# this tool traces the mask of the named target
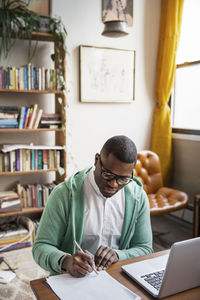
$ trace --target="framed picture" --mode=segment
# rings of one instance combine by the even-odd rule
[[[27,5],[28,3],[28,8],[32,11],[34,11],[36,13],[41,14],[39,15],[50,16],[51,14],[51,0],[26,0]]]
[[[80,45],[80,102],[113,102],[130,103],[134,100],[135,88],[135,50],[128,50],[96,47]]]

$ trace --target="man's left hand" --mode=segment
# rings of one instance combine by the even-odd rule
[[[115,251],[112,249],[106,246],[102,246],[104,245],[100,246],[95,255],[95,258],[94,258],[97,269],[99,271],[103,269],[104,270],[110,266],[113,263],[118,261],[118,257]]]

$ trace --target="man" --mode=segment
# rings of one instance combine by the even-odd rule
[[[99,270],[105,269],[116,261],[147,254],[152,253],[152,234],[150,221],[149,202],[146,194],[139,180],[133,177],[133,171],[137,158],[137,151],[135,145],[132,140],[125,136],[115,136],[107,140],[99,154],[95,154],[95,167],[83,170],[68,178],[54,189],[49,198],[41,219],[33,249],[33,255],[36,262],[43,268],[55,274],[67,271],[76,277],[81,277],[91,272],[95,268]],[[77,251],[74,241],[78,243],[85,252]]]

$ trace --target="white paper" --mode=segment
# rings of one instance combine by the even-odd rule
[[[98,276],[94,271],[89,275],[82,278],[78,278],[72,277],[69,273],[49,277],[46,280],[49,285],[54,292],[62,300],[78,300],[82,299],[87,300],[109,300],[113,299],[118,300],[132,300],[136,299],[137,300],[141,299],[140,297],[128,289],[113,278],[105,271],[101,271]]]

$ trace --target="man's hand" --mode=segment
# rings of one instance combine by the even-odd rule
[[[104,245],[100,246],[95,255],[95,264],[97,268],[98,272],[99,271],[103,269],[105,270],[107,268],[113,263],[118,261],[118,257],[115,251],[112,249],[106,246],[102,246]]]
[[[79,251],[74,254],[75,255],[68,256],[65,258],[62,264],[62,268],[66,269],[72,276],[77,277],[83,277],[89,273],[90,273],[93,271],[92,267],[95,267],[94,261],[94,257],[91,253],[86,250],[84,253],[83,253]]]

